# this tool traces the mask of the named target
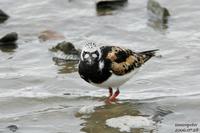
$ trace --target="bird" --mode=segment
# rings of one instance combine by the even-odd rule
[[[132,50],[125,48],[124,48],[117,46],[98,46],[93,42],[88,42],[90,43],[86,43],[82,49],[78,66],[78,72],[81,78],[85,80],[87,82],[93,85],[98,87],[107,88],[109,91],[109,95],[107,99],[107,101],[112,102],[116,102],[118,94],[119,95],[120,94],[119,87],[129,80],[132,76],[136,74],[140,67],[151,58],[153,57],[158,49],[151,50],[139,52],[135,52]],[[116,89],[115,93],[113,93],[113,88],[117,88]]]

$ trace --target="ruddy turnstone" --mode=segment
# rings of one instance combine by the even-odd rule
[[[156,54],[154,52],[158,50],[152,50],[140,52],[133,52],[132,50],[128,49],[121,48],[117,46],[105,46],[99,47],[94,44],[96,43],[87,43],[82,50],[79,65],[79,71],[78,71],[81,77],[82,78],[86,81],[91,84],[99,87],[108,88],[109,90],[109,94],[108,101],[115,101],[120,92],[119,87],[131,78],[143,64]],[[113,89],[112,91],[113,86],[117,88],[116,92],[113,95]]]

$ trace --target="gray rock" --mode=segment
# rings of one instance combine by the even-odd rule
[[[63,67],[59,69],[59,73],[67,73],[76,72],[77,70],[77,65],[79,61],[80,55],[80,50],[77,50],[71,42],[68,42],[64,41],[60,43],[59,43],[54,47],[50,49],[54,54],[52,59],[55,63],[57,65]]]
[[[80,53],[80,51],[76,49],[72,43],[70,42],[68,42],[64,41],[59,43],[54,47],[50,49],[50,50],[54,52],[61,51],[65,53],[66,54],[72,54],[79,55]]]
[[[18,34],[14,32],[7,34],[0,39],[0,50],[3,52],[13,52],[17,47],[16,41],[18,40]]]
[[[158,2],[153,0],[149,0],[147,4],[147,9],[149,12],[150,19],[154,20],[158,20],[162,22],[163,23],[167,23],[168,19],[168,18],[170,15],[170,14],[167,8],[161,6]]]
[[[0,9],[0,23],[1,23],[7,20],[9,17],[7,14]]]
[[[54,57],[52,59],[56,64],[57,65],[62,65],[67,64],[71,63],[69,64],[74,64],[74,65],[78,63],[80,56],[80,50],[77,50],[71,42],[68,42],[64,41],[60,43],[59,43],[54,47],[51,48],[50,51],[54,52]]]
[[[7,34],[0,39],[0,46],[9,45],[15,44],[15,43],[18,39],[18,34],[16,32],[12,32],[12,33]]]
[[[119,9],[125,6],[126,5],[127,5],[128,0],[101,0],[97,2],[96,3],[96,10],[98,15],[107,15],[112,14],[112,11]]]
[[[6,42],[4,43],[9,42],[13,42],[17,41],[18,37],[18,34],[16,32],[12,32],[10,33],[9,33],[4,36],[0,39],[0,42]]]
[[[154,29],[164,33],[165,31],[168,27],[168,21],[170,14],[168,10],[166,9],[168,8],[163,7],[157,2],[153,0],[149,0],[147,4],[148,16],[148,22],[147,24]]]

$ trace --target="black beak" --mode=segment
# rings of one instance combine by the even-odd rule
[[[88,57],[90,58],[86,58],[88,59],[86,60],[88,65],[93,65],[95,63],[95,59],[91,57]]]

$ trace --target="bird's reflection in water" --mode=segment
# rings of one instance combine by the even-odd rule
[[[150,102],[126,101],[119,101],[119,103],[112,104],[108,105],[106,104],[97,106],[94,112],[89,114],[85,114],[85,115],[77,113],[76,116],[77,117],[85,121],[85,122],[81,124],[82,128],[81,131],[88,133],[121,133],[119,129],[117,128],[112,128],[106,125],[106,120],[113,118],[115,118],[127,115],[130,116],[141,116],[152,120],[154,124],[152,126],[154,127],[146,128],[135,128],[131,129],[130,133],[155,133],[157,130],[158,126],[155,125],[162,123],[162,118],[171,113],[174,113],[168,108],[170,107],[161,106],[154,102]]]
[[[112,118],[114,118],[126,115],[135,116],[139,116],[137,115],[143,116],[137,108],[137,106],[139,105],[128,102],[123,102],[125,103],[121,103],[106,105],[100,106],[96,108],[95,107],[95,112],[90,114],[86,117],[85,116],[77,115],[79,117],[85,121],[82,125],[83,127],[81,130],[88,133],[107,133],[105,132],[114,133],[120,133],[119,129],[115,128],[108,127],[106,124],[106,120]],[[136,129],[131,129],[131,132],[138,133],[142,133],[142,132],[147,129],[138,128],[134,128]],[[151,130],[147,132],[152,132]],[[147,117],[146,115],[145,117]]]

